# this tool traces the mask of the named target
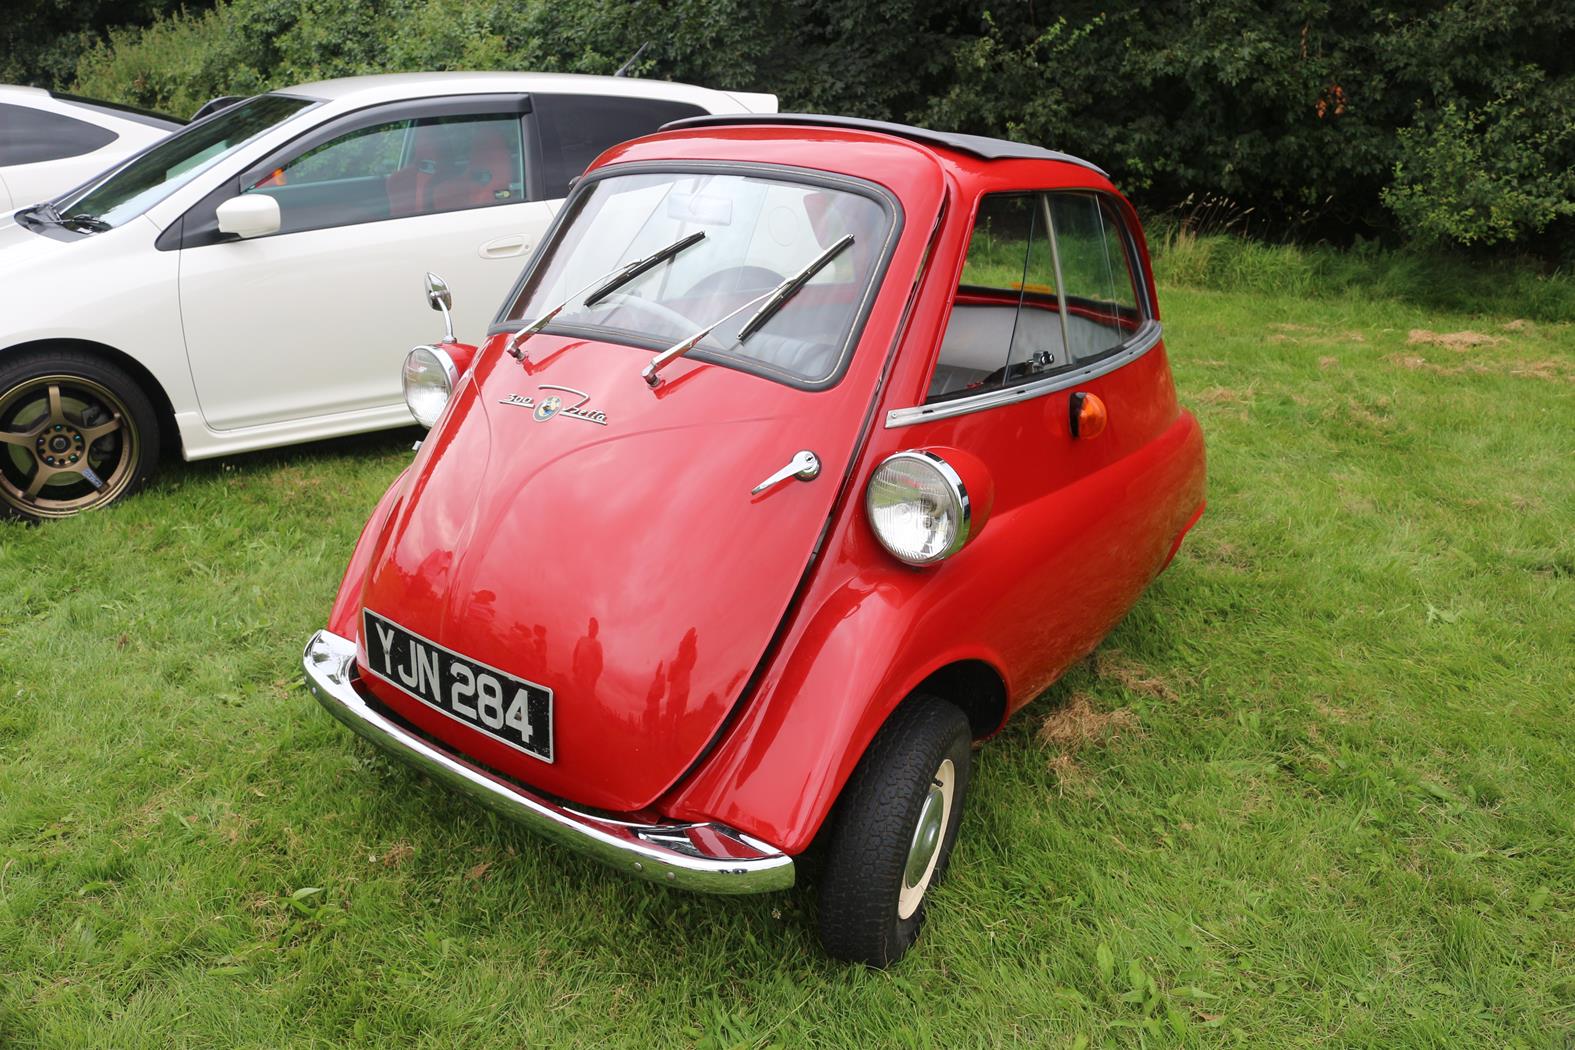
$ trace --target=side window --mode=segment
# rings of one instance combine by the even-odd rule
[[[972,395],[1034,379],[1108,352],[1126,340],[1142,321],[1120,218],[1105,198],[1091,192],[992,194],[981,199],[959,284],[927,395],[929,403]]]
[[[516,115],[400,119],[359,129],[313,147],[271,171],[244,192],[272,195],[280,203],[281,233],[285,233],[524,201],[521,123]]]
[[[1065,285],[1067,333],[1074,359],[1081,361],[1097,357],[1121,345],[1141,322],[1133,275],[1120,219],[1106,198],[1090,193],[1059,193],[1048,196]]]
[[[22,165],[69,158],[93,152],[115,141],[119,135],[97,125],[58,114],[10,104],[0,104],[0,166]]]
[[[592,95],[540,94],[533,96],[534,114],[541,140],[543,159],[543,191],[547,200],[566,197],[570,180],[580,175],[599,154],[617,143],[654,132],[670,121],[704,114],[705,110],[695,105],[658,99]]]
[[[1060,367],[1070,361],[1062,344],[1055,271],[1042,194],[998,194],[985,197],[980,204],[958,288],[927,397],[932,401],[976,394]]]

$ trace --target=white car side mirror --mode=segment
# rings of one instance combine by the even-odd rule
[[[258,193],[247,193],[229,199],[218,205],[215,213],[220,231],[235,234],[243,238],[249,238],[277,233],[281,227],[281,213],[278,201],[269,195]]]

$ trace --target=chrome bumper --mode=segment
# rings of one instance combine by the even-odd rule
[[[306,682],[313,695],[331,714],[365,739],[438,781],[546,837],[628,873],[665,884],[707,893],[742,894],[785,889],[794,884],[794,862],[788,855],[723,825],[681,823],[641,825],[575,811],[560,803],[534,795],[437,748],[372,709],[356,689],[355,642],[324,630],[317,632],[306,647],[303,658]]]

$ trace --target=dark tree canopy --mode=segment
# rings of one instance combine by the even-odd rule
[[[1014,137],[1084,154],[1111,171],[1121,186],[1150,208],[1221,199],[1266,232],[1345,239],[1376,235],[1473,245],[1514,243],[1556,252],[1575,230],[1575,27],[1568,5],[1535,0],[1396,0],[1363,6],[1319,0],[1164,0],[1144,5],[1004,0],[986,7],[952,0],[225,0],[213,11],[167,14],[149,28],[113,31],[107,44],[92,44],[98,27],[156,16],[167,0],[23,0],[8,32],[18,40],[53,39],[29,60],[63,81],[68,54],[86,49],[75,75],[81,91],[185,113],[215,94],[255,91],[322,76],[418,68],[503,68],[613,72],[642,42],[652,42],[638,66],[641,74],[779,94],[785,108],[827,111]]]
[[[6,0],[4,16],[0,18],[0,83],[35,84],[42,86],[63,86],[73,79],[80,54],[105,39],[104,33],[112,27],[145,25],[182,6],[194,11],[211,6],[211,0],[181,4],[179,0]]]

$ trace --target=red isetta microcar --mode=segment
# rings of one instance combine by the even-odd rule
[[[970,777],[971,748],[1100,641],[1171,558],[1204,507],[1204,440],[1173,391],[1144,242],[1133,210],[1096,166],[1025,144],[850,119],[781,115],[695,118],[609,150],[579,182],[480,350],[449,341],[411,351],[404,378],[412,412],[433,430],[366,524],[327,623],[305,649],[305,676],[321,704],[360,735],[521,824],[638,877],[720,894],[779,890],[794,884],[796,856],[823,842],[818,915],[823,946],[834,956],[885,966],[911,946],[952,847]],[[428,292],[446,314],[447,291],[436,281]]]

